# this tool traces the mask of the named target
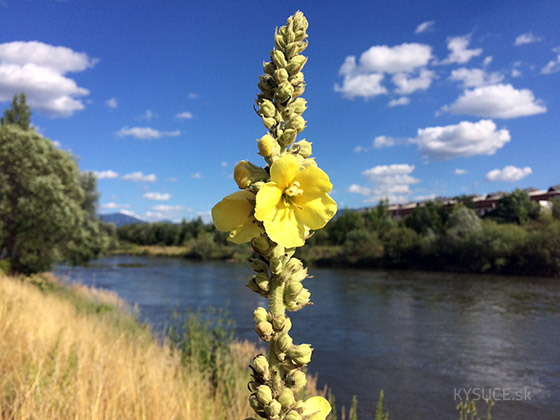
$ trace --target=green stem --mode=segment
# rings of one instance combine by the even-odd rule
[[[274,319],[279,319],[285,317],[284,291],[285,283],[276,275],[272,275],[270,282],[269,305],[269,309],[270,313]],[[269,343],[268,353],[269,359],[269,364],[271,371],[276,372],[281,375],[284,369],[280,366],[280,362],[273,348],[273,344]]]

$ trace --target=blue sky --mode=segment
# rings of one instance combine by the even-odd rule
[[[208,217],[210,208],[224,196],[237,190],[231,175],[236,162],[245,159],[263,165],[254,141],[266,132],[252,108],[257,92],[256,82],[273,44],[274,28],[284,24],[287,17],[300,8],[309,20],[309,60],[305,69],[308,128],[298,137],[311,141],[318,165],[330,175],[339,208],[354,208],[375,205],[381,196],[400,203],[440,196],[489,192],[531,186],[545,189],[560,182],[558,143],[560,130],[560,7],[553,1],[432,1],[270,2],[106,1],[0,0],[0,106],[5,109],[14,93],[24,90],[34,111],[32,121],[38,131],[78,157],[81,169],[98,172],[101,213],[121,211],[148,220]]]

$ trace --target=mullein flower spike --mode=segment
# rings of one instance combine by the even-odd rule
[[[307,270],[299,259],[292,257],[296,247],[302,247],[312,231],[323,228],[336,212],[336,203],[328,194],[332,188],[328,175],[316,166],[310,142],[304,139],[297,141],[297,136],[306,128],[306,122],[302,115],[307,108],[307,102],[301,96],[306,88],[302,71],[308,58],[300,54],[306,49],[308,21],[299,10],[287,20],[287,24],[276,30],[274,37],[275,48],[270,52],[270,61],[262,63],[264,74],[260,76],[257,85],[260,91],[256,98],[257,111],[267,132],[257,141],[258,153],[265,161],[264,169],[245,160],[238,163],[234,171],[234,179],[241,191],[229,195],[212,208],[214,224],[218,230],[229,233],[229,240],[236,243],[250,242],[253,249],[260,257],[249,260],[249,266],[256,273],[249,279],[248,288],[269,300],[269,309],[258,307],[253,313],[256,334],[268,344],[268,357],[258,354],[251,364],[252,372],[249,401],[258,416],[272,420],[325,420],[332,408],[324,397],[313,397],[306,400],[297,400],[297,393],[305,387],[307,380],[303,368],[310,362],[313,349],[309,344],[294,344],[289,332],[292,326],[290,318],[286,317],[286,310],[297,311],[310,303],[310,292],[301,283],[308,277]]]

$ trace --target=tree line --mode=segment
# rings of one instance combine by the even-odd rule
[[[58,150],[52,142],[35,131],[31,124],[31,111],[23,94],[14,96],[10,108],[6,109],[0,121],[0,261],[2,269],[13,274],[28,274],[50,270],[55,262],[66,262],[72,264],[82,264],[103,254],[108,244],[107,228],[97,218],[98,195],[96,176],[92,173],[80,171],[75,158],[71,153]]]

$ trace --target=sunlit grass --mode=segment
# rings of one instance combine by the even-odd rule
[[[139,324],[131,314],[126,312],[126,305],[114,294],[81,286],[64,287],[52,277],[39,277],[23,280],[0,276],[0,419],[11,419],[242,419],[250,416],[252,411],[247,403],[248,362],[258,351],[252,343],[232,342],[229,351],[217,353],[217,366],[225,366],[217,382],[212,372],[200,367],[195,359],[185,363],[179,351],[172,351],[170,347],[153,336],[148,327]]]

